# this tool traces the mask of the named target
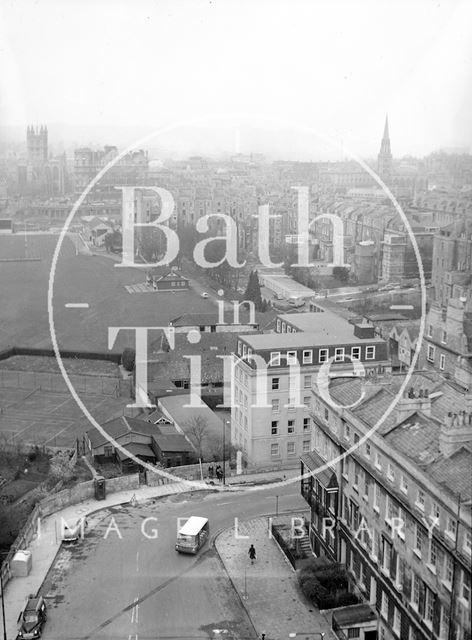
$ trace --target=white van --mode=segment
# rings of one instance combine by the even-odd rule
[[[177,539],[175,547],[178,552],[196,554],[209,538],[209,522],[207,518],[195,516],[191,516],[180,529],[177,535]]]

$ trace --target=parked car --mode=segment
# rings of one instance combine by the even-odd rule
[[[201,297],[207,299],[209,296],[207,292],[202,292],[201,295]]]
[[[46,609],[46,603],[42,597],[29,596],[25,608],[20,614],[18,620],[19,628],[16,640],[28,640],[41,637],[43,626],[46,621],[47,616]]]

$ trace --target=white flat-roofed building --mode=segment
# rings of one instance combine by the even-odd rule
[[[366,376],[382,374],[391,370],[386,341],[376,335],[373,327],[364,324],[354,325],[330,312],[318,313],[282,314],[276,318],[276,333],[238,335],[233,383],[231,434],[233,445],[242,450],[244,456],[250,465],[261,466],[280,464],[297,463],[298,457],[311,449],[311,423],[310,412],[313,388],[317,386],[317,376],[323,364],[329,365],[329,377],[354,377],[365,371]]]

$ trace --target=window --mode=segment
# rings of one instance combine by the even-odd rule
[[[352,628],[348,628],[348,639],[359,638],[360,636],[360,628],[356,628],[354,627]]]
[[[442,332],[441,341],[442,343],[446,344],[447,342],[447,333],[444,329]]]
[[[276,457],[279,456],[279,444],[275,443],[277,444],[271,444],[271,455],[272,457]]]
[[[310,429],[310,418],[303,418],[303,430],[306,431]]]
[[[371,360],[375,359],[375,346],[367,346],[366,349],[366,360]]]
[[[243,357],[245,357],[247,353],[247,345],[243,343]]]
[[[295,455],[295,443],[293,442],[288,442],[287,445],[287,455]]]
[[[433,325],[429,324],[428,327],[428,337],[432,337],[433,335]]]
[[[440,354],[439,365],[440,370],[444,370],[445,368],[446,357],[444,354]]]
[[[432,625],[433,621],[434,611],[434,603],[435,597],[432,591],[427,587],[425,587],[425,621],[427,625]]]
[[[470,531],[465,532],[464,545],[464,550],[470,555],[471,555],[472,549],[472,535]]]
[[[269,366],[279,366],[280,364],[280,352],[270,352],[270,357]]]
[[[431,345],[428,345],[427,350],[427,360],[430,362],[434,362],[435,356],[435,347]]]
[[[387,474],[387,478],[391,481],[393,482],[395,479],[395,472],[392,464],[389,461],[388,465]]]
[[[342,362],[344,361],[345,349],[343,348],[336,348],[335,351],[335,362]]]
[[[277,435],[278,431],[278,421],[272,421],[271,424],[271,434],[273,435]]]
[[[354,463],[354,486],[357,488],[359,485],[360,473],[360,469],[358,464],[356,463]]]
[[[402,492],[407,493],[408,491],[408,481],[406,476],[402,474],[401,476],[400,485]]]
[[[417,610],[419,610],[420,602],[420,579],[414,572],[412,575],[412,584],[411,599],[413,604]]]
[[[441,613],[440,626],[439,637],[444,640],[448,638],[449,633],[450,619],[450,615],[448,610],[443,606],[441,608]]]
[[[303,403],[306,408],[310,408],[310,396],[307,396],[303,397]]]
[[[238,340],[237,347],[237,351],[238,355],[241,355],[242,351],[242,345],[241,341]]]
[[[303,452],[309,452],[310,450],[310,440],[304,440],[303,443]]]
[[[324,363],[328,361],[329,355],[329,350],[327,349],[320,349],[319,352],[319,363]]]
[[[449,517],[447,518],[446,531],[447,535],[452,538],[455,539],[456,535],[457,527],[456,519]]]
[[[398,634],[400,633],[401,625],[401,618],[400,611],[395,607],[394,607],[393,628],[394,631]]]
[[[465,602],[467,606],[469,606],[471,585],[470,584],[470,577],[463,570],[461,573],[461,578],[460,593],[461,597]]]
[[[423,550],[424,542],[424,536],[423,531],[419,525],[417,523],[416,527],[415,546],[415,551],[421,556]]]
[[[273,377],[271,380],[271,389],[274,390],[279,390],[279,378]]]
[[[295,351],[287,351],[287,356],[286,354],[287,359],[287,363],[288,365],[297,364],[297,352]]]
[[[453,575],[453,560],[451,556],[447,553],[445,554],[444,565],[444,572],[443,579],[448,585],[452,585]]]
[[[286,323],[284,322],[282,322],[282,331],[283,333],[286,332]]]
[[[280,332],[281,326],[281,321],[278,317],[277,319],[276,324],[276,331],[279,332]]]
[[[356,433],[354,433],[354,444],[358,444],[359,442],[359,435]]]
[[[433,517],[438,524],[440,517],[440,509],[439,505],[435,502],[433,502],[431,506],[431,513],[432,519]]]
[[[435,569],[436,569],[438,550],[437,544],[434,539],[430,538],[429,555],[429,565]]]
[[[365,446],[365,454],[367,458],[370,458],[371,454],[371,445],[368,443],[366,443]]]
[[[292,333],[292,329],[291,325],[287,325],[287,333]]]
[[[104,446],[104,456],[107,457],[111,457],[113,454],[113,447],[111,446]]]
[[[344,428],[344,438],[348,441],[350,441],[351,434],[349,425],[345,423]]]
[[[380,488],[378,484],[374,483],[373,504],[373,506],[374,510],[379,511],[379,506]]]
[[[294,433],[295,427],[295,420],[289,420],[288,423],[288,430],[287,428],[288,433]]]
[[[327,408],[325,408],[324,411],[324,418],[327,423],[329,420],[329,412]]]
[[[381,470],[382,466],[382,460],[381,456],[379,452],[376,452],[375,457],[375,465],[377,469]]]
[[[361,354],[361,348],[359,347],[352,347],[351,350],[351,360],[360,360]]]
[[[304,389],[310,389],[311,387],[311,375],[305,375],[304,378]]]
[[[312,351],[310,350],[304,350],[303,353],[303,364],[312,364]]]
[[[280,409],[280,400],[278,399],[274,399],[270,402],[272,402],[272,412],[274,413],[278,413]]]
[[[420,508],[420,509],[424,511],[425,505],[425,496],[424,492],[420,489],[418,489],[417,493],[416,506]]]
[[[385,591],[382,591],[381,606],[381,614],[386,620],[388,617],[388,597]]]

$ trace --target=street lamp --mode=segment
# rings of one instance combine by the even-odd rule
[[[231,423],[229,422],[231,421],[225,420],[223,422],[223,468],[222,473],[223,471],[222,482],[224,486],[225,484],[226,475],[225,466],[226,462],[225,451],[225,439],[226,425]]]

